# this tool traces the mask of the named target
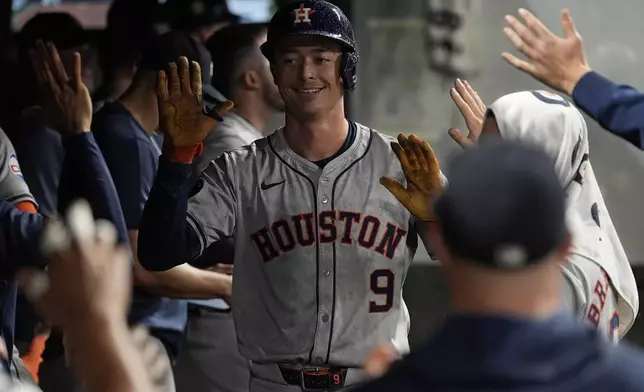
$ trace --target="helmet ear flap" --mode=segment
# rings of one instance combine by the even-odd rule
[[[344,52],[341,59],[340,70],[341,68],[341,76],[344,86],[345,90],[350,91],[354,91],[357,84],[357,70],[358,54],[355,52]]]

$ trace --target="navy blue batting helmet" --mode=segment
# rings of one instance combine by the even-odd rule
[[[308,35],[326,37],[341,43],[344,47],[341,66],[341,74],[345,89],[350,91],[354,90],[357,83],[357,66],[359,55],[351,23],[340,8],[326,1],[320,0],[303,0],[287,4],[280,8],[272,18],[268,26],[267,40],[261,47],[261,51],[268,60],[272,61],[274,50],[282,39],[289,36]]]

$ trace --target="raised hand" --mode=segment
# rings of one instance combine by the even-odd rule
[[[453,128],[448,131],[450,137],[464,149],[474,146],[481,134],[486,113],[486,107],[476,91],[471,87],[467,81],[463,82],[458,79],[454,82],[454,86],[450,91],[450,95],[463,117],[470,134],[466,136],[458,129]]]
[[[421,141],[416,135],[412,135],[408,138],[400,133],[398,137],[398,143],[390,143],[400,162],[407,182],[407,189],[395,179],[388,177],[380,177],[380,183],[385,187],[417,218],[424,221],[432,221],[436,219],[433,208],[433,202],[442,192],[443,188],[440,171],[439,163],[429,144],[425,141]]]
[[[506,19],[507,26],[503,30],[506,36],[516,48],[526,56],[528,60],[522,60],[507,52],[502,53],[503,58],[514,67],[528,74],[552,88],[571,95],[577,82],[587,73],[591,70],[585,54],[582,38],[576,29],[568,9],[561,12],[561,22],[565,37],[560,37],[551,32],[542,22],[526,9],[519,9],[519,14],[525,23],[521,22],[513,16],[507,14]]]
[[[180,57],[178,63],[170,63],[168,75],[165,71],[159,71],[157,89],[158,104],[160,119],[160,129],[169,140],[174,148],[197,147],[214,128],[221,119],[222,115],[233,107],[233,103],[229,101],[224,102],[211,113],[205,113],[203,107],[201,70],[198,63],[193,61],[190,66],[186,57]]]
[[[52,43],[45,43],[39,40],[30,52],[31,61],[42,96],[41,108],[47,125],[64,135],[86,132],[90,130],[92,119],[92,101],[88,90],[82,79],[82,61],[79,53],[74,53],[74,68],[71,80],[66,71],[56,48]]]

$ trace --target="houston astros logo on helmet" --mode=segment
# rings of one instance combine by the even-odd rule
[[[316,12],[316,11],[310,8],[304,7],[306,6],[302,3],[298,9],[293,10],[292,15],[294,15],[295,19],[294,20],[294,24],[301,23],[309,23],[310,25],[311,21],[310,16]]]

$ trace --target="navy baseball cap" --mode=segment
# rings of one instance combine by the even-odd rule
[[[169,63],[178,61],[179,57],[185,56],[190,61],[195,61],[199,63],[201,68],[202,78],[203,85],[209,85],[211,81],[211,57],[206,48],[188,35],[188,33],[181,31],[173,31],[164,34],[151,41],[143,51],[138,67],[144,70],[163,70],[167,69]]]
[[[452,162],[449,172],[449,184],[444,193],[436,202],[435,209],[443,234],[445,244],[455,256],[491,267],[502,269],[518,269],[538,262],[557,250],[567,238],[566,219],[566,194],[555,172],[552,160],[544,151],[529,145],[497,139],[491,140],[463,153]]]
[[[189,30],[204,26],[220,23],[239,23],[241,17],[229,11],[227,0],[168,0],[165,4],[165,9],[173,29],[185,29]]]
[[[22,28],[18,35],[21,43],[24,49],[30,49],[35,43],[39,39],[51,42],[60,50],[74,49],[84,45],[89,41],[85,30],[77,19],[69,13],[63,12],[48,12],[37,14],[28,21]]]

